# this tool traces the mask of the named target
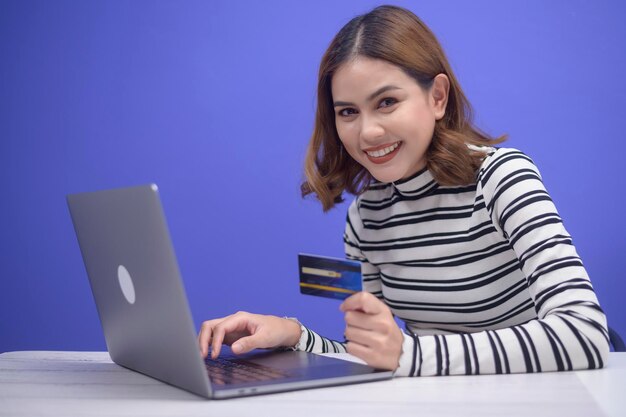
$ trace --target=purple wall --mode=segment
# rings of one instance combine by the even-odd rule
[[[341,256],[346,204],[325,215],[314,200],[301,200],[298,193],[304,151],[312,125],[317,64],[330,39],[348,19],[381,3],[370,1],[159,1],[126,1],[104,2],[6,0],[0,6],[0,351],[35,349],[105,350],[104,340],[64,198],[69,193],[153,182],[158,183],[196,322],[240,309],[297,317],[326,336],[341,337],[343,320],[336,301],[303,296],[297,291],[297,251]],[[509,133],[509,145],[523,150],[534,158],[587,267],[610,324],[626,336],[626,318],[624,314],[626,227],[623,208],[626,102],[626,27],[623,23],[626,7],[618,1],[439,2],[434,1],[396,2],[413,10],[427,22],[439,37],[477,113],[479,125],[492,134]]]

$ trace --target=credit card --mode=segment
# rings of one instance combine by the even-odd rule
[[[337,299],[344,299],[357,292],[362,291],[362,285],[361,264],[357,261],[328,257],[305,254],[298,254],[299,266],[300,292],[304,294],[319,296]]]

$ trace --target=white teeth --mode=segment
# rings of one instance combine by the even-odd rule
[[[394,150],[399,146],[399,142],[397,142],[392,145],[383,149],[382,149],[375,151],[367,151],[367,155],[374,157],[381,157],[386,155],[390,153]]]

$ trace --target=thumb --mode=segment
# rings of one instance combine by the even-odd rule
[[[231,350],[236,354],[241,354],[246,353],[254,349],[261,347],[258,335],[251,335],[249,336],[243,337],[238,340],[231,346]]]
[[[367,314],[378,314],[382,312],[384,304],[375,296],[369,292],[361,291],[349,297],[341,304],[340,309],[341,311],[345,312],[353,310],[360,311]]]

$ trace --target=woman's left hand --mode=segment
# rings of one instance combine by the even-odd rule
[[[359,292],[349,297],[341,304],[340,308],[345,314],[346,327],[345,334],[347,341],[347,352],[363,360],[370,366],[381,369],[396,370],[399,365],[399,359],[402,352],[403,337],[402,332],[396,323],[388,306],[369,292]]]

